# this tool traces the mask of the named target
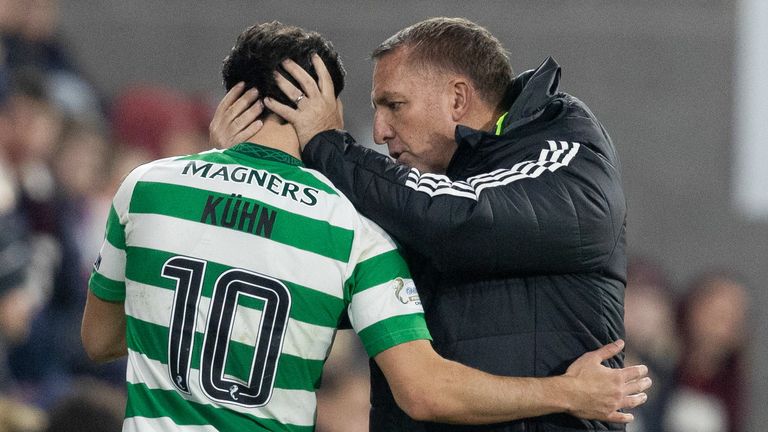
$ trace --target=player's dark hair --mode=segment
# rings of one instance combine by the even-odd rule
[[[465,75],[473,82],[483,100],[494,106],[504,104],[508,86],[513,78],[513,70],[510,64],[507,52],[496,37],[482,26],[463,18],[436,17],[422,21],[397,32],[379,45],[371,54],[371,59],[376,60],[401,48],[409,49],[409,60],[418,68],[427,68],[431,67]]]
[[[302,88],[280,64],[284,59],[289,58],[303,68],[317,81],[318,77],[311,61],[311,55],[316,52],[326,65],[332,79],[336,96],[343,90],[345,73],[343,65],[331,43],[317,32],[307,31],[298,27],[284,24],[276,21],[251,26],[239,35],[233,48],[223,62],[222,74],[224,87],[228,90],[241,81],[245,82],[246,89],[256,87],[259,91],[259,98],[269,97],[289,106],[296,106],[277,86],[273,73],[277,70],[297,87]],[[261,117],[265,117],[271,112],[265,107]]]

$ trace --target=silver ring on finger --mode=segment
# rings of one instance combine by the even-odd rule
[[[301,100],[305,98],[305,96],[302,92],[295,100],[294,98],[294,105],[298,105],[298,104]]]

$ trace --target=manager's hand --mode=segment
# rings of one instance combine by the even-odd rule
[[[645,391],[653,384],[648,376],[648,368],[644,365],[633,366],[621,369],[615,369],[603,366],[602,362],[620,353],[624,345],[624,341],[620,340],[584,354],[572,363],[563,376],[572,380],[566,388],[566,392],[572,392],[569,399],[575,403],[569,408],[568,412],[576,417],[622,423],[632,422],[633,415],[619,410],[636,407],[648,401]]]
[[[318,76],[317,82],[303,69],[297,64],[289,59],[284,60],[282,65],[300,85],[302,89],[297,88],[283,76],[275,71],[276,84],[290,100],[294,101],[295,108],[281,103],[274,99],[268,97],[264,99],[265,106],[294,126],[302,149],[317,134],[327,130],[343,128],[343,108],[340,100],[336,98],[333,83],[325,65],[317,54],[312,54],[312,62]]]
[[[212,146],[218,148],[228,148],[234,145],[245,141],[254,135],[262,128],[263,124],[262,120],[256,120],[263,112],[263,104],[259,97],[259,92],[255,87],[244,92],[245,84],[241,81],[229,90],[217,107],[209,127],[209,139]]]

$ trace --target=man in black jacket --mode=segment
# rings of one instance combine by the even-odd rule
[[[435,18],[405,28],[380,45],[373,53],[375,64],[372,99],[375,110],[374,137],[377,143],[386,145],[396,162],[356,144],[351,136],[337,129],[343,125],[334,93],[289,61],[282,66],[293,75],[297,86],[278,76],[279,86],[294,102],[293,108],[266,98],[264,106],[293,123],[302,142],[304,164],[325,173],[362,213],[375,221],[401,243],[420,292],[436,350],[444,356],[491,373],[518,376],[549,376],[559,374],[579,355],[624,336],[623,307],[625,280],[625,204],[616,152],[607,133],[582,101],[559,91],[560,66],[550,57],[537,68],[514,77],[505,52],[498,40],[480,26],[463,19]],[[372,398],[371,431],[430,431],[435,430],[532,431],[622,430],[624,426],[555,415],[483,427],[461,427],[413,422],[396,406],[381,372],[372,364]],[[609,360],[611,367],[623,367],[622,358]],[[249,122],[245,111],[239,123],[245,128]],[[232,131],[227,140],[236,141],[237,131]]]

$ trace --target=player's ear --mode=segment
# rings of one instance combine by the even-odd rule
[[[469,110],[470,105],[475,96],[475,92],[474,88],[469,81],[462,77],[457,77],[449,82],[449,96],[451,105],[450,110],[453,121],[458,122],[462,120]]]

